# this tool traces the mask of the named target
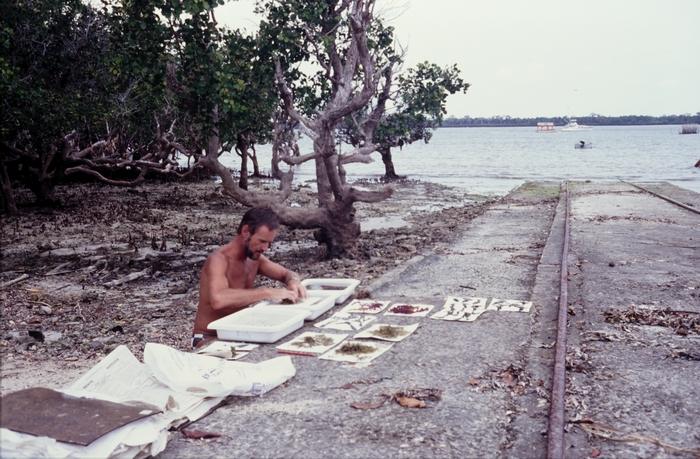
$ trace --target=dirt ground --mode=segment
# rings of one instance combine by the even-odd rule
[[[16,196],[21,212],[15,216],[3,215],[0,235],[2,242],[0,277],[0,326],[1,394],[36,386],[59,388],[71,383],[119,345],[125,344],[140,359],[146,342],[156,342],[184,350],[188,349],[198,297],[199,272],[207,254],[231,239],[245,208],[222,195],[215,181],[202,181],[185,183],[161,182],[134,189],[87,184],[58,187],[61,210],[32,206],[33,195],[20,189]],[[363,229],[357,258],[322,262],[323,248],[315,242],[310,231],[281,228],[268,257],[308,277],[357,278],[363,286],[425,250],[438,251],[459,233],[456,229],[484,211],[494,200],[468,195],[464,191],[424,182],[402,181],[391,199],[377,204],[357,203],[357,215]],[[310,184],[299,185],[291,199],[294,205],[314,205],[315,194]],[[263,180],[252,183],[253,190],[274,193],[274,182]],[[384,185],[367,181],[357,185],[370,188]]]

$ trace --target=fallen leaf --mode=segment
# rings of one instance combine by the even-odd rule
[[[412,408],[425,408],[427,404],[417,399],[405,396],[399,396],[401,397],[396,397],[396,401],[401,405],[405,407]]]
[[[339,387],[341,389],[350,389],[354,388],[354,385],[351,383],[347,383]]]
[[[471,378],[470,385],[474,386],[478,385],[478,380],[475,378],[473,378],[472,380]]]
[[[184,430],[180,431],[188,438],[193,439],[198,439],[213,438],[222,437],[222,435],[217,433],[203,431],[197,430]]]
[[[599,449],[595,448],[594,448],[591,454],[591,457],[595,458],[599,456],[601,453]]]
[[[376,403],[370,403],[354,402],[349,405],[352,407],[358,409],[366,410],[380,408],[378,407],[384,406],[383,405],[386,400],[385,398],[382,402]]]

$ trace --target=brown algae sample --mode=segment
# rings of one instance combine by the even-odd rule
[[[360,311],[365,311],[363,310],[370,311],[374,311],[379,310],[382,308],[383,304],[378,302],[375,302],[371,303],[365,303],[361,304],[360,308],[357,309]]]
[[[314,337],[312,336],[306,336],[303,340],[294,342],[293,341],[292,345],[298,347],[328,346],[334,343],[334,340],[324,335]]]
[[[346,343],[336,350],[336,353],[341,354],[349,355],[353,355],[370,354],[376,351],[378,347],[357,343]]]
[[[424,312],[428,310],[428,308],[423,308],[407,304],[401,304],[403,305],[398,305],[391,308],[389,312],[396,314],[412,314]]]
[[[376,336],[384,338],[392,339],[407,335],[409,333],[401,327],[395,327],[387,325],[384,325],[373,331],[371,333]]]

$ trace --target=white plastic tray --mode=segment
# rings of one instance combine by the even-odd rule
[[[305,320],[309,321],[314,320],[334,306],[337,292],[325,290],[308,290],[308,295],[306,299],[300,300],[296,303],[288,305],[283,304],[278,301],[269,300],[258,303],[255,307],[263,307],[267,308],[271,307],[284,308],[303,309],[309,311],[310,315]]]
[[[309,310],[286,307],[270,307],[260,308],[256,307],[242,310],[210,323],[208,328],[217,330],[218,339],[225,340],[264,343],[272,343],[302,327],[305,319],[310,314]]]
[[[314,291],[319,292],[324,291],[331,292],[336,295],[335,304],[342,304],[349,296],[353,294],[360,281],[356,279],[327,278],[313,278],[311,279],[305,279],[301,281],[301,284],[305,286],[308,292]],[[323,289],[323,286],[336,287],[345,287],[341,290],[335,289]],[[314,286],[319,289],[314,290]]]

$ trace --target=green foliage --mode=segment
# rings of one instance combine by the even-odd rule
[[[397,95],[394,111],[383,117],[377,127],[375,133],[375,143],[383,148],[399,147],[420,140],[429,141],[435,128],[441,125],[446,112],[445,105],[448,95],[467,91],[469,84],[465,83],[459,76],[460,71],[455,65],[444,69],[434,64],[423,62],[398,77],[397,87]]]
[[[1,142],[13,143],[21,139],[22,149],[37,155],[44,154],[57,139],[74,130],[92,131],[101,129],[109,117],[108,100],[116,81],[115,75],[106,71],[110,66],[109,26],[105,16],[79,0],[44,0],[29,2],[4,2],[2,20],[0,24],[0,97],[3,101],[1,110],[3,122],[0,126]]]
[[[211,11],[220,3],[198,0],[172,1],[161,5],[163,15],[167,18],[172,39],[171,53],[169,57],[174,69],[173,81],[169,81],[169,87],[177,95],[177,108],[189,121],[189,133],[203,140],[215,134],[223,143],[234,141],[237,135],[244,131],[255,131],[259,139],[263,140],[270,136],[271,128],[271,115],[276,103],[272,51],[269,45],[253,37],[244,36],[238,31],[225,30],[217,27]]]
[[[459,77],[460,71],[455,65],[443,69],[435,64],[424,62],[402,74],[393,82],[394,90],[393,105],[381,117],[374,131],[374,142],[380,151],[384,151],[420,140],[427,142],[431,139],[433,131],[442,124],[446,111],[445,106],[447,97],[458,92],[466,92],[469,86]],[[342,138],[350,144],[357,145],[362,141],[351,120],[346,119],[341,126]],[[363,116],[368,118],[373,107],[367,107]],[[387,59],[397,59],[387,53]]]

